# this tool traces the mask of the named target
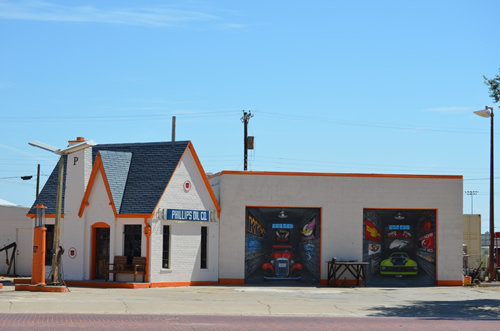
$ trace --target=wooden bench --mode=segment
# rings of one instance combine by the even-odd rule
[[[146,257],[133,257],[132,264],[127,264],[127,256],[115,256],[114,263],[108,264],[105,273],[105,281],[108,281],[109,274],[113,274],[113,280],[116,281],[116,274],[134,274],[134,282],[136,282],[137,273],[138,274],[142,273],[142,281],[145,282],[146,266]]]

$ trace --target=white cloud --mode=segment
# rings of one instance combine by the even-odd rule
[[[233,29],[240,29],[245,27],[245,25],[243,24],[228,23],[226,24],[222,24],[223,29],[224,28]]]
[[[217,20],[217,16],[199,11],[173,9],[164,7],[150,8],[98,8],[90,6],[80,6],[74,7],[38,1],[12,2],[0,0],[0,19],[28,20],[47,21],[70,22],[87,22],[130,25],[163,27],[180,25],[187,22]]]
[[[463,107],[450,106],[446,107],[440,107],[434,108],[424,109],[424,111],[431,112],[436,112],[455,113],[460,113],[467,112],[475,110],[474,108],[470,107]]]

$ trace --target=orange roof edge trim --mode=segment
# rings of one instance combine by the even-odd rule
[[[220,215],[221,208],[216,198],[207,176],[198,157],[193,145],[191,141],[190,143],[189,141],[188,148],[191,152],[197,167],[207,189],[213,202],[218,214],[218,218]]]
[[[414,174],[373,174],[351,173],[324,173],[302,172],[283,172],[261,171],[238,171],[226,170],[219,173],[222,175],[262,175],[289,176],[300,176],[323,177],[354,177],[385,178],[419,178],[442,179],[463,179],[463,175],[436,175]]]
[[[217,211],[218,218],[220,214],[221,209],[213,191],[206,175],[192,143],[190,140],[178,163],[175,169],[178,168],[181,161],[185,154],[189,149],[204,183],[214,205]],[[174,171],[162,194],[162,198],[168,186],[175,173],[176,169]],[[154,215],[154,211],[158,209],[159,200],[153,211],[152,215]]]
[[[152,214],[117,214],[116,217],[119,218],[142,218],[140,219],[148,218],[152,218],[154,217],[154,213]]]

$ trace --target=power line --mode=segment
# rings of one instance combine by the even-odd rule
[[[186,118],[193,117],[206,117],[223,116],[232,113],[237,113],[233,109],[228,111],[204,111],[177,113],[179,112],[171,112],[164,114],[151,114],[131,115],[87,116],[68,116],[46,117],[2,117],[2,122],[56,122],[79,121],[93,121],[97,120],[102,121],[126,121],[149,120],[156,120],[164,118],[170,120],[173,115]]]
[[[339,119],[324,117],[317,117],[297,115],[285,115],[276,113],[266,112],[259,112],[259,115],[266,117],[270,117],[293,120],[302,121],[309,121],[325,123],[325,122],[345,125],[358,126],[372,127],[388,129],[406,130],[419,131],[436,132],[459,133],[484,134],[488,133],[483,130],[472,130],[468,128],[447,129],[431,127],[412,126],[397,124],[393,124],[370,122],[356,121]]]

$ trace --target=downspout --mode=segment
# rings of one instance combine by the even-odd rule
[[[146,216],[144,219],[145,228],[144,229],[144,233],[146,237],[147,241],[146,242],[147,246],[146,263],[145,276],[146,282],[149,282],[149,271],[150,251],[150,243],[151,227],[148,223],[148,219]]]

